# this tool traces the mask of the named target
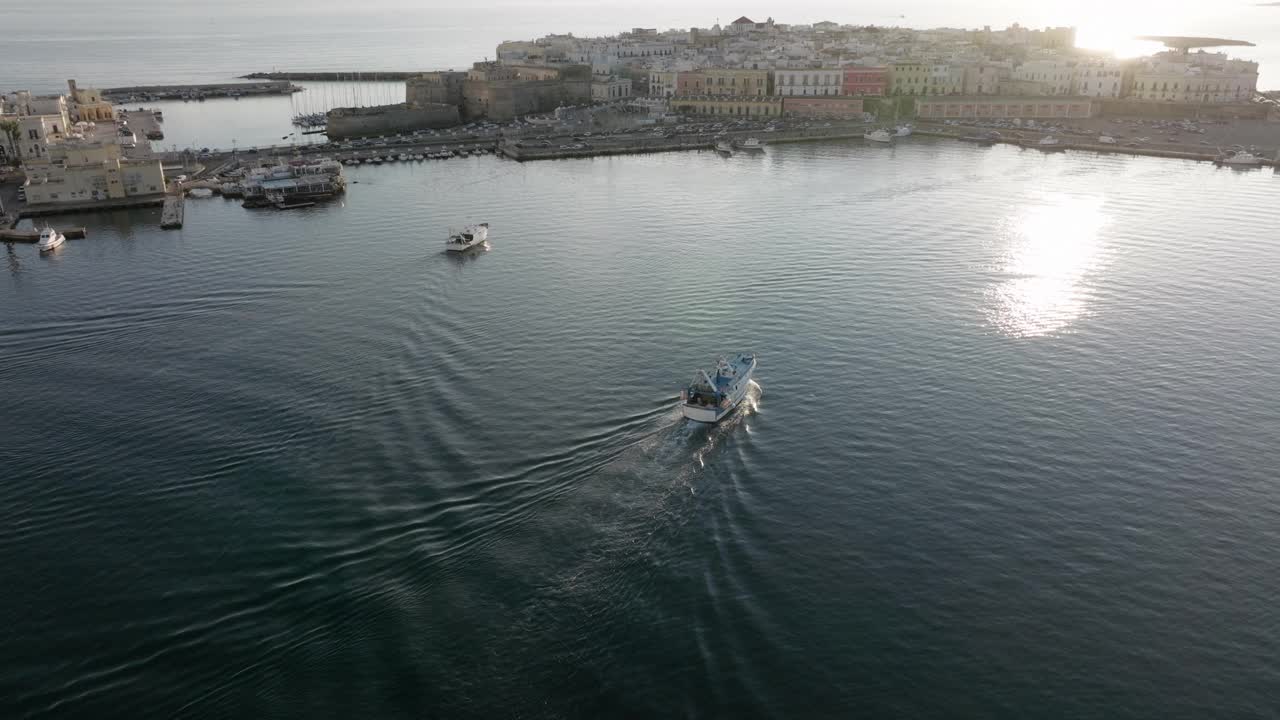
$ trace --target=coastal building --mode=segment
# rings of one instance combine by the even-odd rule
[[[965,95],[994,95],[1000,93],[1000,83],[1010,79],[1012,71],[1008,65],[986,62],[973,62],[962,65],[963,76],[961,93]]]
[[[1076,63],[1072,69],[1071,94],[1079,96],[1087,96],[1097,98],[1121,98],[1124,91],[1125,67],[1119,60],[1102,58],[1095,60],[1086,60]]]
[[[48,144],[46,156],[23,163],[27,177],[26,196],[30,204],[65,203],[115,199],[165,193],[166,187],[161,160],[154,158],[128,158],[123,156],[120,145],[113,140],[92,138],[88,139],[64,139]]]
[[[649,73],[648,80],[648,95],[655,97],[670,97],[677,94],[679,73],[675,71],[658,71]]]
[[[774,75],[774,93],[783,96],[832,96],[841,95],[845,72],[840,69],[798,69],[794,70],[775,70]]]
[[[783,98],[783,114],[791,116],[804,118],[837,119],[845,120],[862,118],[864,110],[863,97],[838,96],[827,97],[787,96]]]
[[[888,67],[872,67],[852,66],[844,68],[842,80],[842,94],[856,96],[882,96],[886,94],[888,83]]]
[[[769,70],[718,68],[706,68],[697,72],[702,87],[701,92],[708,95],[756,96],[771,95],[771,79]]]
[[[591,83],[591,97],[593,101],[602,102],[608,102],[632,96],[632,79],[624,78],[613,75],[595,75]]]
[[[60,114],[19,115],[15,117],[17,126],[16,157],[25,162],[48,158],[50,145],[62,139],[68,133],[71,125],[65,106]]]
[[[69,92],[67,96],[70,116],[73,121],[100,122],[108,122],[114,119],[114,110],[112,104],[104,100],[100,91],[92,88],[79,88],[74,78],[67,81]]]
[[[1048,96],[1068,95],[1072,94],[1073,76],[1073,63],[1064,59],[1038,59],[1019,64],[1014,70],[1012,78],[1022,90],[1032,94]]]
[[[406,103],[413,105],[444,104],[459,106],[463,105],[463,84],[467,77],[466,71],[438,71],[428,72],[406,80]]]
[[[910,96],[931,94],[928,92],[931,73],[931,65],[915,61],[892,62],[888,67],[887,78],[890,95],[905,95]]]
[[[1253,62],[1228,58],[1225,53],[1183,53],[1172,51],[1159,54],[1139,63],[1134,72],[1130,97],[1136,100],[1178,103],[1239,103],[1251,101],[1257,89],[1258,65]]]
[[[776,117],[782,114],[783,97],[779,96],[677,96],[670,100],[671,109],[676,112],[695,115],[750,117]]]
[[[1047,119],[1088,118],[1094,116],[1095,108],[1091,99],[1079,97],[1003,97],[979,96],[926,97],[916,101],[917,116],[923,120],[999,118],[1012,119]]]
[[[548,112],[563,104],[582,104],[592,101],[592,75],[590,66],[577,64],[555,66],[508,65],[494,62],[477,62],[468,73],[462,88],[462,115],[464,119],[484,118],[495,121],[507,121],[521,115]]]

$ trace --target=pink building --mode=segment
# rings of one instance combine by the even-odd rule
[[[887,67],[850,67],[845,69],[841,94],[850,95],[884,96],[887,85]]]

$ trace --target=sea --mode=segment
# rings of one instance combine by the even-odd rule
[[[8,245],[1,281],[0,563],[9,578],[0,601],[0,715],[7,718],[1156,717],[1265,717],[1274,711],[1280,670],[1275,599],[1280,592],[1280,404],[1276,175],[1174,160],[993,148],[916,138],[889,149],[850,142],[772,146],[760,157],[697,152],[518,164],[490,157],[350,168],[350,191],[336,202],[293,211],[247,210],[223,198],[189,199],[182,231],[158,230],[158,209],[49,219],[89,227],[91,236],[42,257],[32,245]],[[761,358],[748,402],[716,427],[689,423],[677,409],[680,389],[719,354],[744,350]],[[478,220],[492,224],[490,248],[461,258],[441,253],[447,229]]]
[[[522,163],[484,157],[348,168],[349,191],[335,201],[293,211],[247,210],[223,198],[188,199],[183,230],[160,231],[158,208],[47,218],[53,226],[87,226],[90,235],[42,257],[31,244],[7,244],[0,280],[0,502],[0,718],[753,718],[836,717],[1146,718],[1271,717],[1280,685],[1280,483],[1280,329],[1275,309],[1278,174],[1177,160],[975,146],[915,136],[890,148],[855,141],[771,146],[758,157],[696,152]],[[100,83],[214,79],[294,59],[308,69],[397,60],[372,54],[319,5],[313,26],[336,29],[319,43],[308,15],[236,4],[145,8],[188,20],[122,28],[142,4],[78,6],[80,48],[21,68],[23,85],[99,73]],[[690,424],[678,412],[679,390],[720,354],[752,350],[761,359],[747,403],[718,426]],[[481,220],[492,225],[489,248],[462,257],[441,253],[448,230]],[[122,67],[107,64],[89,27],[135,36]],[[455,65],[446,41],[394,51]],[[254,101],[218,100],[189,106],[249,108]],[[34,9],[5,10],[35,28]],[[426,11],[404,8],[404,28]],[[166,112],[166,133],[186,119]]]

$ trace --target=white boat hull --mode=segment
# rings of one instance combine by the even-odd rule
[[[482,245],[487,241],[484,240],[477,240],[470,243],[447,243],[445,247],[447,252],[464,252]]]
[[[698,404],[686,400],[681,403],[682,414],[687,419],[704,423],[716,423],[734,411],[746,397],[750,388],[752,375],[756,366],[754,358],[748,368],[739,376],[719,403],[715,405]]]

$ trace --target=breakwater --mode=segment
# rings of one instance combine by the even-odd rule
[[[303,89],[287,81],[270,81],[253,83],[185,84],[117,87],[102,89],[103,98],[115,102],[128,103],[153,100],[198,100],[217,97],[233,97],[267,95],[286,95]]]
[[[364,81],[389,81],[404,80],[421,74],[426,71],[358,71],[332,72],[271,72],[256,72],[238,77],[245,79],[282,81],[333,81],[337,82]]]

